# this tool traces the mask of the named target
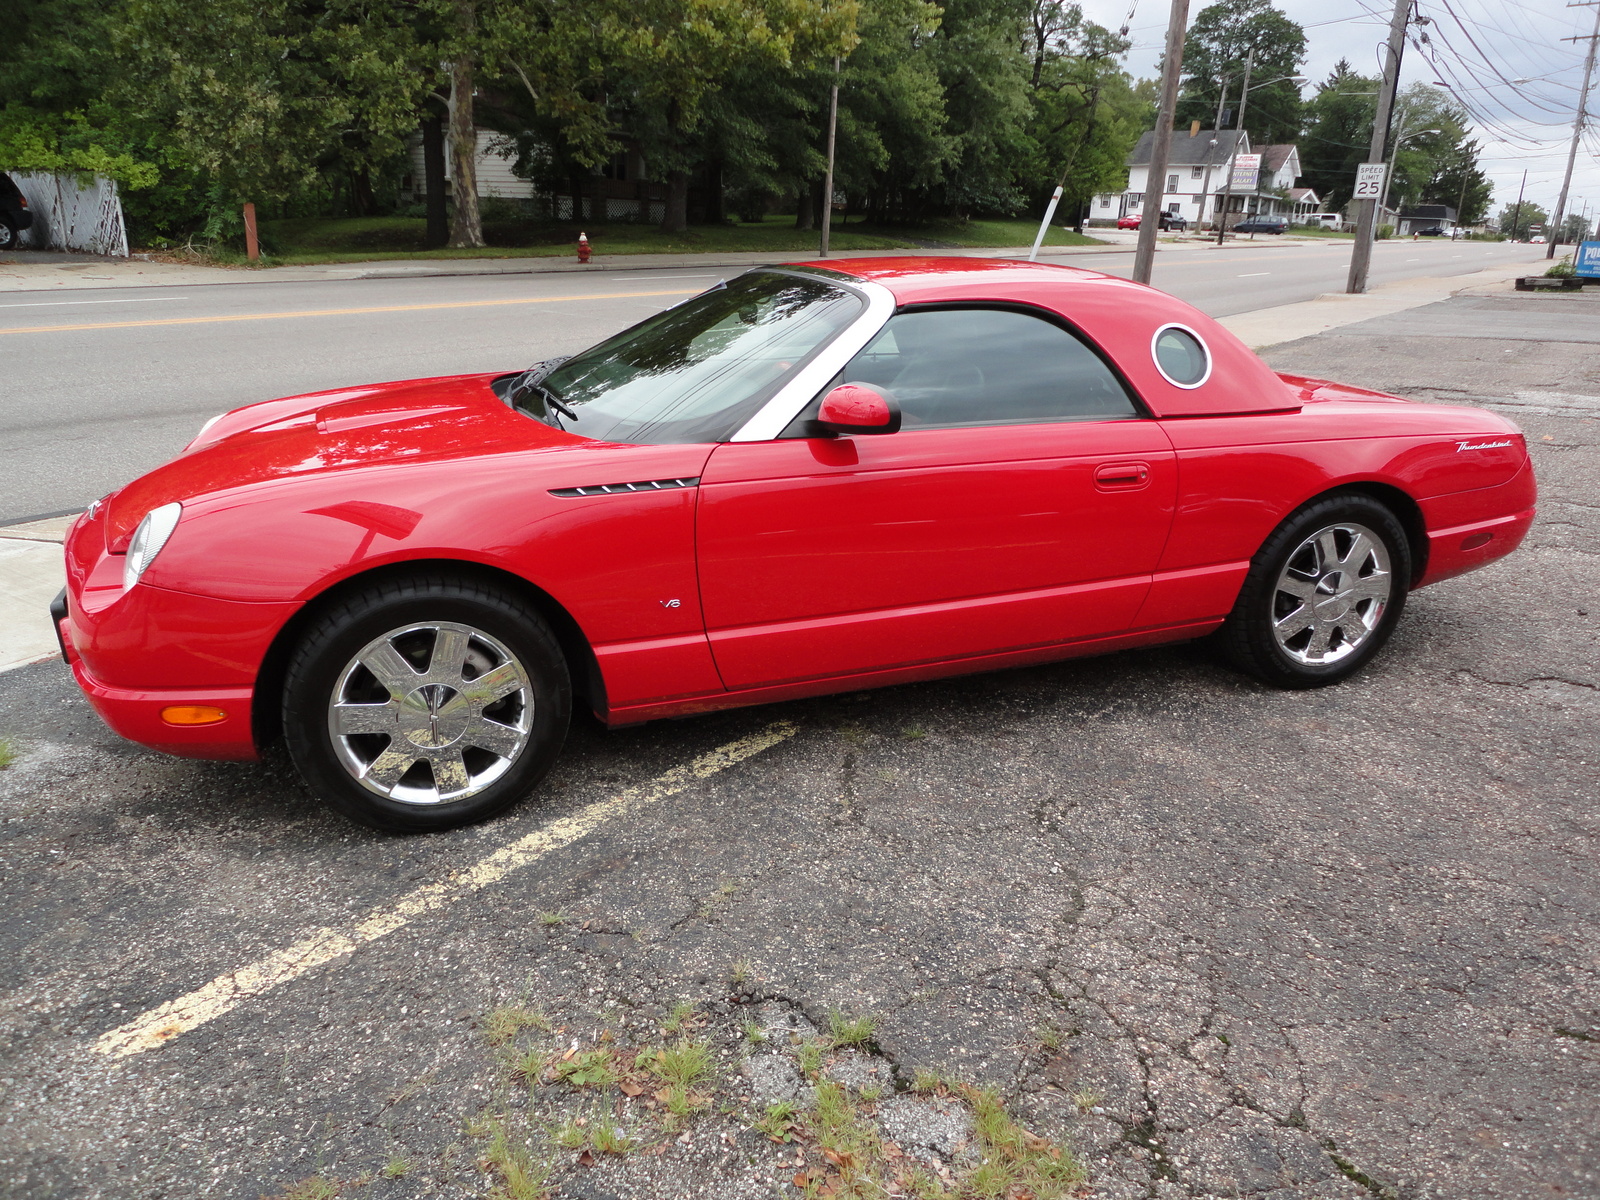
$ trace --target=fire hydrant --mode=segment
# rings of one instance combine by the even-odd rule
[[[587,263],[590,261],[591,253],[590,245],[585,232],[580,232],[577,250],[579,263]]]

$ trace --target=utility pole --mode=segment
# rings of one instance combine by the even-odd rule
[[[1187,22],[1188,0],[1172,0],[1166,41],[1162,87],[1147,176],[1145,198],[1134,262],[1133,281],[1143,284],[1150,283],[1157,234],[1159,230],[1180,77]],[[1155,200],[1152,214],[1152,195]]]
[[[1514,208],[1511,224],[1511,239],[1514,244],[1517,240],[1517,231],[1524,194],[1528,171],[1525,169],[1519,189],[1518,199]]]
[[[1554,224],[1546,254],[1546,258],[1553,258],[1559,241],[1577,152],[1586,118],[1586,102],[1596,58],[1596,48],[1600,41],[1600,0],[1582,0],[1567,7],[1596,6],[1596,20],[1594,32],[1586,38],[1578,37],[1561,39],[1567,41],[1587,40],[1589,44],[1585,62],[1583,81],[1579,91],[1576,113],[1566,169],[1554,216]]]
[[[1214,165],[1212,161],[1215,151],[1220,145],[1221,122],[1226,100],[1228,80],[1225,75],[1219,78],[1219,98],[1216,117],[1214,123],[1212,145],[1208,150],[1206,167],[1202,190],[1202,203],[1197,222],[1197,230],[1204,220],[1206,207],[1212,203],[1210,184]]]
[[[837,114],[841,58],[835,55],[833,63],[834,73],[830,96],[829,122],[827,141],[827,162],[821,218],[820,257],[828,257],[833,196]]]
[[[1249,82],[1253,67],[1253,47],[1248,51],[1240,98],[1238,119],[1236,125],[1239,135],[1234,144],[1233,152],[1229,157],[1228,172],[1223,201],[1218,217],[1217,245],[1222,246],[1226,230],[1226,217],[1231,205],[1233,166],[1239,152],[1239,146],[1245,136],[1243,120],[1248,98]]]
[[[1389,33],[1383,80],[1379,91],[1368,157],[1369,162],[1384,163],[1386,147],[1406,30],[1413,0],[1396,0]],[[1366,289],[1376,224],[1378,201],[1362,200],[1346,287],[1347,293],[1363,293]]]

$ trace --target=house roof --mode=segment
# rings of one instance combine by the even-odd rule
[[[1259,150],[1262,155],[1262,170],[1264,174],[1271,175],[1283,167],[1291,155],[1295,154],[1297,147],[1293,144],[1272,144],[1260,147]]]
[[[1174,130],[1169,151],[1168,166],[1191,166],[1220,165],[1231,157],[1241,137],[1240,130],[1213,131],[1203,129],[1191,137],[1187,130]],[[1126,166],[1149,166],[1155,131],[1145,131],[1126,159]],[[1249,144],[1247,134],[1242,142],[1247,152]],[[1211,144],[1215,138],[1216,146]]]
[[[1455,209],[1451,206],[1443,205],[1419,205],[1402,209],[1399,215],[1406,218],[1430,218],[1450,220],[1454,220],[1457,214]]]
[[[1313,189],[1305,187],[1289,188],[1289,197],[1291,201],[1296,202],[1309,201],[1320,202],[1320,198],[1316,194]]]

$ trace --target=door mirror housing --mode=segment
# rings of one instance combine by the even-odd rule
[[[845,383],[834,388],[823,397],[814,425],[819,431],[834,434],[884,434],[897,432],[901,428],[902,416],[899,406],[888,392],[872,385],[860,383]]]

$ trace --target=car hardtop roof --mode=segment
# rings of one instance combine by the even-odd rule
[[[812,260],[789,265],[834,273],[881,284],[891,290],[900,304],[972,296],[975,289],[1003,294],[1009,287],[1084,283],[1115,278],[1099,272],[1063,265],[980,257],[908,256]]]

